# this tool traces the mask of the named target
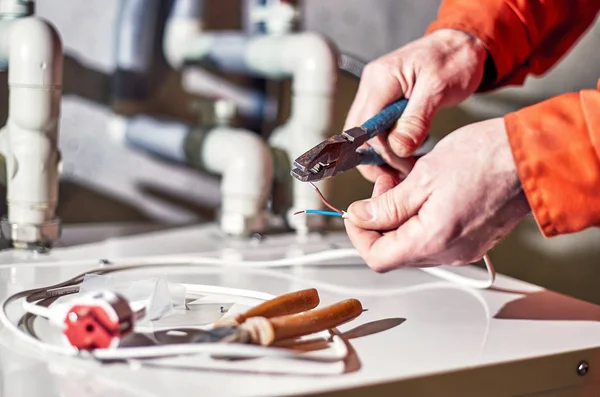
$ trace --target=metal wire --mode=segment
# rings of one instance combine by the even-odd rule
[[[341,215],[345,212],[338,209],[334,206],[328,202],[328,201],[321,192],[318,188],[313,182],[309,182],[310,184],[317,193],[319,196],[322,202],[329,208]]]
[[[313,210],[302,210],[304,211],[299,211],[293,214],[295,215],[303,213],[310,214],[315,214],[329,216],[341,217],[344,216],[340,213],[331,211]]]

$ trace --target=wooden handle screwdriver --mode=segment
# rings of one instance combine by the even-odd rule
[[[262,303],[241,314],[219,320],[213,325],[216,327],[238,325],[243,323],[248,319],[252,317],[259,317],[270,318],[300,313],[317,307],[320,302],[320,298],[316,289],[311,288],[282,295]]]
[[[302,313],[278,317],[267,319],[263,317],[252,317],[245,321],[239,328],[249,332],[251,341],[262,345],[269,345],[275,342],[307,335],[333,328],[352,320],[358,317],[363,311],[361,302],[355,299],[348,299],[323,308],[306,311]]]

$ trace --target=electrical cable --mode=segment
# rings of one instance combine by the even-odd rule
[[[306,210],[295,212],[294,215],[303,214],[301,213],[312,214],[322,215],[326,216],[343,217],[343,214],[342,214],[338,212],[330,211],[316,210],[312,210],[308,209],[310,210]]]
[[[7,317],[6,306],[11,302],[19,298],[35,296],[40,299],[45,296],[55,298],[59,296],[74,293],[75,289],[67,280],[60,288],[43,288],[27,291],[14,295],[3,303],[0,313],[0,323],[15,334],[23,341],[31,343],[44,350],[65,355],[86,355],[99,360],[119,360],[201,354],[214,354],[232,357],[245,357],[254,356],[309,360],[319,362],[333,362],[341,360],[348,354],[347,342],[337,335],[333,335],[331,339],[334,354],[323,357],[314,355],[308,356],[282,349],[268,347],[235,345],[231,344],[206,344],[194,345],[193,349],[186,345],[171,345],[159,347],[140,347],[122,348],[115,350],[100,349],[91,353],[82,353],[75,349],[48,344],[20,331]],[[461,284],[437,282],[403,288],[362,290],[355,287],[347,287],[321,281],[311,280],[291,274],[270,271],[265,269],[264,272],[278,278],[305,283],[314,287],[337,293],[374,296],[387,296],[411,293],[433,289],[447,288],[463,290],[476,298],[483,306],[486,312],[486,330],[482,344],[484,346],[489,330],[489,309],[486,302],[480,294]],[[271,300],[274,296],[263,292],[203,285],[183,284],[187,292],[192,295],[214,294],[233,295],[245,298],[264,300]],[[140,269],[148,266],[134,266],[127,269]],[[111,273],[120,270],[112,268],[107,270]],[[70,280],[81,280],[77,276]],[[254,271],[251,269],[243,269],[247,271]],[[172,266],[170,263],[163,266]]]
[[[342,53],[338,58],[338,67],[343,71],[359,79],[361,78],[364,69],[366,65],[366,63],[358,59],[357,58],[346,53]]]
[[[31,343],[44,350],[67,355],[81,355],[80,350],[48,344],[36,338],[32,329],[26,325],[31,323],[28,318],[37,316],[47,318],[52,321],[51,309],[35,303],[79,292],[79,285],[87,275],[100,275],[121,271],[177,265],[186,266],[212,266],[241,268],[254,271],[258,268],[268,268],[305,265],[317,265],[331,260],[360,257],[358,251],[351,249],[334,249],[296,257],[265,261],[234,261],[203,257],[187,256],[157,256],[149,258],[130,258],[108,267],[96,268],[49,287],[33,289],[14,294],[3,301],[0,312],[0,323],[22,340]],[[323,357],[316,355],[308,355],[279,348],[218,343],[170,345],[164,346],[109,349],[98,349],[85,353],[98,360],[117,360],[201,354],[215,354],[231,357],[244,357],[253,356],[286,358],[327,362],[343,360],[349,353],[347,342],[337,334],[330,331],[332,343],[336,352],[335,356]],[[485,305],[487,314],[489,310],[483,298],[470,289],[485,289],[490,287],[495,279],[495,269],[487,253],[483,258],[489,277],[485,280],[472,279],[440,268],[419,268],[423,271],[452,283],[445,287],[464,288],[472,294],[477,295],[479,301]],[[434,283],[401,289],[385,290],[362,290],[355,288],[348,288],[325,282],[302,279],[297,280],[320,288],[358,295],[371,295],[387,296],[430,288],[440,288]],[[212,286],[193,286],[187,285],[188,290],[198,293],[217,293],[250,297],[267,300],[274,297],[270,295],[251,291]],[[12,323],[8,317],[7,308],[10,303],[24,298],[23,307],[25,313],[19,322],[29,333],[21,332],[18,326]],[[315,185],[311,184],[325,205],[335,211],[306,210],[305,213],[319,213],[323,215],[340,216],[346,214],[329,203]],[[288,274],[270,272],[279,277],[295,277]]]
[[[423,271],[440,278],[459,284],[478,289],[485,289],[490,287],[495,279],[495,269],[488,255],[486,253],[482,258],[486,266],[488,273],[488,280],[478,280],[470,279],[442,269],[431,267],[432,268],[424,267],[420,269]],[[296,212],[294,215],[302,213],[313,214],[318,214],[328,216],[332,216],[345,217],[346,212],[338,209],[327,200],[317,186],[313,183],[309,182],[310,184],[317,193],[322,201],[327,207],[331,208],[335,212],[316,210],[307,210]]]
[[[52,315],[34,308],[32,313],[27,310],[31,307],[31,296],[42,297],[46,295],[54,298],[75,293],[76,289],[67,287],[73,287],[70,281],[81,282],[81,278],[77,276],[62,283],[60,288],[40,288],[16,294],[4,301],[0,313],[0,323],[5,329],[9,330],[23,342],[31,343],[42,350],[69,356],[88,356],[103,361],[175,356],[185,355],[208,354],[237,358],[262,357],[283,358],[327,363],[341,361],[348,355],[348,349],[346,344],[339,335],[332,332],[322,332],[321,335],[331,339],[333,354],[306,354],[282,348],[235,344],[220,343],[180,344],[146,347],[128,347],[116,349],[98,349],[88,352],[83,352],[73,347],[67,347],[49,344],[37,339],[31,334],[21,332],[17,326],[9,319],[6,311],[8,304],[18,299],[26,298],[23,304],[29,315],[51,318]],[[217,294],[238,296],[265,301],[276,297],[273,295],[256,291],[213,286],[195,285],[185,284],[186,290],[196,295]],[[33,305],[48,310],[52,309],[37,305]],[[45,297],[40,300],[49,298]]]

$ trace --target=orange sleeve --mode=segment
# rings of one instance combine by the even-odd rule
[[[541,75],[554,65],[574,44],[595,20],[600,7],[600,0],[443,0],[438,13],[438,19],[429,26],[427,33],[446,28],[464,31],[480,39],[488,50],[492,61],[492,73],[487,70],[480,91],[511,85],[519,85],[523,83],[528,74]]]
[[[585,90],[578,93],[568,93],[506,115],[505,122],[508,136],[520,179],[538,225],[546,237],[580,231],[589,227],[600,226],[600,111],[600,82],[597,90]]]

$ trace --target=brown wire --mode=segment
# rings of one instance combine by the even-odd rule
[[[315,190],[319,196],[321,200],[327,207],[340,214],[343,214],[344,212],[338,209],[328,202],[328,201],[321,192],[318,188],[313,182],[309,182],[310,184]]]

